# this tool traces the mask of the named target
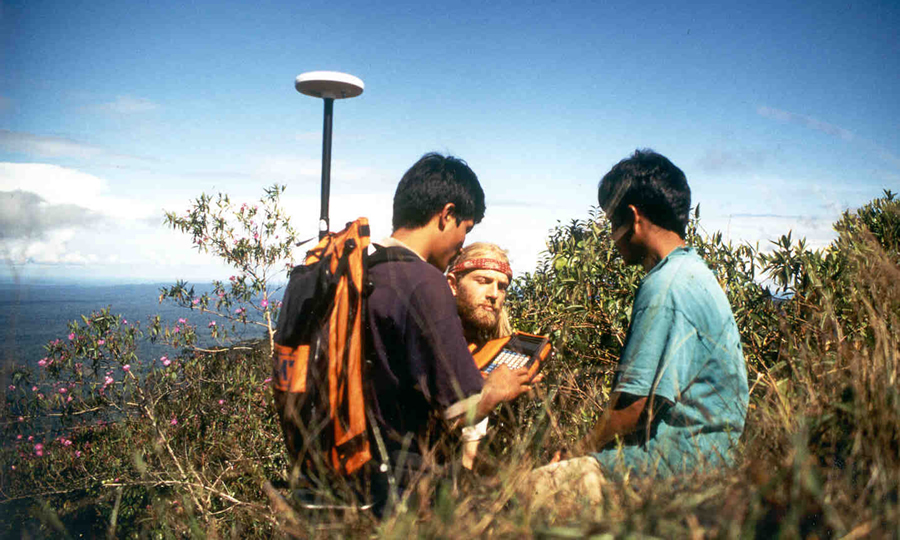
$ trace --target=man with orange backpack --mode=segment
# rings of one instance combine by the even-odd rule
[[[341,232],[328,234],[308,254],[305,263],[292,270],[275,336],[273,392],[292,468],[292,478],[303,477],[305,484],[322,485],[340,479],[354,496],[370,499],[378,516],[388,510],[399,494],[424,478],[443,475],[453,459],[448,449],[461,430],[482,421],[500,402],[512,400],[529,389],[529,370],[496,369],[485,380],[469,351],[455,301],[442,271],[460,250],[467,234],[485,214],[484,195],[476,175],[461,159],[427,153],[404,174],[394,196],[393,235],[369,247],[368,220],[361,217]]]
[[[391,481],[409,487],[420,475],[437,472],[452,459],[443,449],[447,437],[458,437],[455,428],[480,422],[501,402],[512,400],[528,390],[530,380],[527,370],[496,369],[486,380],[476,367],[466,341],[455,301],[443,272],[452,258],[460,252],[468,232],[482,219],[485,210],[484,195],[475,173],[461,160],[432,153],[424,156],[405,173],[396,190],[393,205],[393,235],[377,244],[376,252],[370,258],[370,277],[372,291],[368,299],[367,359],[371,364],[368,372],[373,392],[372,408],[387,456],[381,456],[390,469]]]

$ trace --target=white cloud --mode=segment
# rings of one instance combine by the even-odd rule
[[[774,249],[772,242],[789,233],[794,241],[804,238],[809,249],[820,249],[829,245],[838,236],[831,226],[841,215],[835,211],[834,215],[807,216],[799,215],[755,214],[736,214],[729,216],[717,216],[701,220],[700,225],[709,234],[720,230],[723,234],[723,240],[754,245],[758,243],[761,250],[766,252]]]
[[[128,96],[118,96],[111,102],[93,105],[85,107],[87,110],[124,115],[127,115],[152,111],[160,108],[160,105],[148,99]]]
[[[32,264],[47,264],[56,265],[60,264],[79,265],[86,265],[92,258],[69,248],[68,244],[76,236],[76,232],[71,229],[48,231],[40,240],[18,239],[10,241],[3,246],[7,249],[5,255],[15,264],[19,265]]]
[[[765,106],[759,106],[757,111],[761,116],[778,120],[785,122],[799,124],[812,129],[834,136],[838,137],[846,141],[853,141],[855,137],[854,133],[846,129],[820,120],[812,117],[786,111]]]
[[[116,219],[131,220],[146,218],[159,213],[159,206],[147,201],[130,199],[111,195],[108,184],[105,180],[90,174],[56,165],[36,163],[0,163],[0,190],[7,191],[19,190],[33,193],[52,205],[76,205]]]
[[[103,225],[89,228],[53,230],[42,238],[16,244],[16,262],[30,261],[32,265],[69,265],[65,272],[139,279],[205,279],[227,276],[229,270],[212,255],[197,253],[187,236],[160,226],[163,209],[184,211],[189,199],[139,200],[113,194],[113,186],[104,178],[56,165],[0,163],[0,191],[23,190],[41,198],[49,205],[73,204],[104,217]],[[469,238],[470,242],[481,240],[495,242],[509,250],[515,274],[533,271],[550,229],[560,220],[567,221],[574,216],[586,215],[587,210],[555,205],[540,208],[527,202],[492,203],[486,217]],[[333,178],[339,179],[333,187],[330,209],[332,230],[339,230],[347,222],[362,216],[369,218],[373,241],[391,234],[392,202],[396,179],[388,180],[382,172],[335,163]],[[260,186],[289,175],[306,175],[307,189],[302,182],[286,181],[289,188],[281,200],[300,239],[316,236],[318,231],[320,162],[316,160],[270,158],[259,162],[259,170],[270,174]],[[242,202],[254,203],[262,193],[259,189],[250,190],[245,183],[241,193],[230,192],[237,207]],[[313,243],[294,250],[298,260]]]
[[[160,268],[166,268],[165,261],[177,260],[190,264],[200,259],[202,264],[209,264],[209,258],[198,255],[186,241],[176,249],[172,249],[174,232],[160,227],[163,202],[113,194],[108,182],[94,175],[55,165],[32,163],[0,163],[0,191],[17,194],[18,204],[29,213],[24,217],[21,212],[4,214],[4,256],[17,265],[48,265],[66,267],[78,266],[92,269],[98,275],[111,275],[115,270],[108,265],[129,264],[146,274],[160,273]]]
[[[115,153],[103,147],[63,137],[39,135],[0,129],[0,147],[10,152],[24,154],[35,157],[46,158],[66,158],[87,159],[108,158],[134,160],[144,162],[149,161],[145,158]]]
[[[900,158],[893,152],[874,142],[862,139],[853,132],[845,128],[828,123],[813,117],[764,106],[757,107],[757,113],[764,117],[770,118],[785,122],[797,124],[837,137],[845,141],[858,143],[875,152],[878,157],[895,167],[900,168]]]
[[[98,146],[78,142],[67,138],[51,136],[42,136],[6,130],[0,130],[0,146],[11,152],[27,154],[42,157],[62,157],[93,158],[107,153],[104,149]]]
[[[41,197],[34,193],[18,190],[13,191],[0,191],[0,239],[19,238],[42,238],[47,231],[76,227],[81,227],[92,224],[99,220],[99,215],[85,208],[71,204],[61,204],[53,205],[48,203]]]

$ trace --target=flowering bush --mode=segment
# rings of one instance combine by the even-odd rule
[[[167,214],[167,224],[190,234],[197,249],[214,253],[236,269],[228,283],[213,282],[213,293],[194,294],[194,288],[182,281],[161,290],[160,301],[173,300],[180,306],[219,318],[223,325],[211,320],[202,331],[186,315],[171,323],[154,315],[145,328],[103,308],[70,323],[65,338],[52,341],[33,370],[21,365],[12,371],[4,408],[10,421],[3,422],[0,491],[5,514],[19,517],[4,523],[4,537],[22,523],[35,528],[32,534],[47,534],[45,527],[86,527],[95,534],[117,533],[122,533],[153,529],[187,532],[188,521],[200,519],[204,528],[215,527],[219,516],[231,508],[238,514],[260,508],[254,501],[261,483],[279,476],[284,466],[280,436],[270,404],[269,353],[279,302],[271,298],[277,291],[272,282],[290,268],[294,234],[278,200],[284,187],[268,188],[258,205],[233,206],[227,196],[200,196],[185,215]],[[65,509],[70,501],[92,500],[90,505],[65,514],[62,523],[40,513],[43,526],[28,519],[35,501],[53,498],[53,508]],[[233,343],[237,329],[248,326],[266,329],[266,339]],[[139,346],[144,340],[168,345],[171,352],[155,357],[141,356]],[[177,514],[190,520],[168,519]],[[138,515],[154,519],[136,521]],[[270,530],[264,520],[260,530]]]
[[[191,236],[194,247],[201,252],[211,252],[236,269],[237,273],[229,277],[228,282],[214,281],[212,293],[195,294],[194,288],[184,281],[178,281],[174,286],[161,289],[160,300],[169,299],[186,308],[212,314],[230,323],[229,328],[210,321],[208,328],[213,339],[225,340],[236,324],[260,326],[266,330],[271,349],[273,344],[274,327],[281,302],[271,299],[278,289],[273,289],[273,279],[286,275],[293,266],[292,250],[296,242],[296,235],[279,200],[285,186],[276,185],[265,189],[265,196],[255,205],[242,204],[237,208],[226,194],[220,194],[214,198],[204,194],[194,201],[190,209],[183,216],[172,212],[166,213],[166,224]],[[178,336],[185,329],[179,325],[172,328],[155,329],[177,345],[197,346],[194,333]]]

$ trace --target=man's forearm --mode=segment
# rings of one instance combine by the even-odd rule
[[[487,417],[499,404],[503,402],[502,396],[498,392],[494,391],[490,387],[486,385],[481,394],[481,397],[476,408],[476,414],[475,421],[476,423]]]
[[[621,394],[614,393],[606,410],[600,420],[588,434],[576,445],[576,454],[581,455],[592,452],[598,451],[611,442],[618,436],[623,436],[631,433],[638,428],[640,418],[647,404],[647,397],[634,398],[626,407],[620,401]]]

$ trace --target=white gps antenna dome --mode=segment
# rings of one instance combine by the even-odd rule
[[[295,80],[295,88],[299,92],[313,97],[335,99],[342,99],[356,97],[364,92],[364,82],[355,76],[344,73],[331,71],[312,71],[297,76]]]

